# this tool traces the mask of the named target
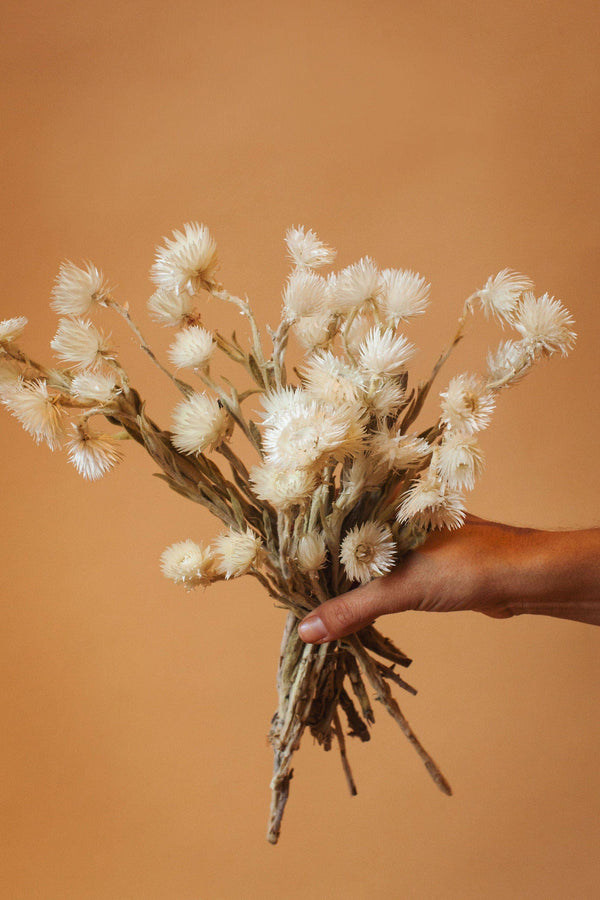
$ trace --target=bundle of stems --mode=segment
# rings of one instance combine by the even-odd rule
[[[257,579],[278,607],[287,611],[277,674],[278,705],[269,732],[274,758],[268,840],[277,843],[292,776],[292,761],[306,728],[326,751],[336,742],[351,795],[357,792],[347,755],[346,734],[368,742],[375,717],[371,697],[380,702],[409,740],[438,788],[449,796],[450,785],[409,724],[392,693],[391,685],[413,694],[417,692],[400,674],[412,661],[372,625],[340,641],[306,645],[298,635],[297,622],[325,600],[386,573],[435,528],[459,527],[464,517],[463,491],[471,488],[484,462],[474,434],[488,424],[497,391],[520,380],[538,359],[569,350],[575,340],[568,311],[548,294],[535,298],[530,280],[506,269],[465,300],[454,335],[426,379],[410,387],[407,363],[415,349],[398,328],[426,309],[430,288],[416,272],[392,269],[380,270],[369,257],[325,278],[315,270],[332,263],[335,253],[304,228],[289,229],[286,240],[293,267],[284,290],[281,322],[269,334],[268,350],[248,300],[230,294],[216,278],[216,246],[206,226],[189,224],[158,248],[152,275],[158,288],[147,303],[155,320],[178,329],[168,357],[177,369],[188,368],[203,386],[200,391],[160,362],[125,305],[117,301],[96,267],[63,263],[54,287],[52,305],[63,317],[51,345],[64,366],[55,369],[36,362],[19,344],[27,320],[20,316],[0,322],[0,400],[36,440],[56,449],[66,445],[70,460],[88,480],[102,476],[121,460],[123,441],[133,440],[148,452],[171,490],[207,508],[227,529],[209,546],[185,540],[166,548],[161,561],[164,574],[187,589],[246,574]],[[182,395],[169,430],[156,423],[103,332],[82,316],[100,306],[124,319],[142,349]],[[457,375],[442,394],[440,417],[429,427],[414,426],[444,362],[465,333],[467,320],[477,307],[517,329],[519,340],[505,341],[488,357],[485,375]],[[248,324],[247,344],[205,328],[194,301],[202,291],[237,308]],[[242,391],[210,370],[217,350],[243,369],[247,386]],[[306,351],[305,363],[291,384],[285,362],[291,335]],[[234,431],[245,437],[254,466],[231,445]],[[257,423],[247,409],[260,394],[264,408]],[[116,431],[98,432],[90,423],[101,418]]]

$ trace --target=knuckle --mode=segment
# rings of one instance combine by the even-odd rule
[[[330,611],[332,620],[332,624],[344,630],[352,626],[356,618],[353,606],[347,599],[340,597],[335,600],[331,605]]]

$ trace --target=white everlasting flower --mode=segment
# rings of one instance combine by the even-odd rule
[[[171,327],[180,327],[187,323],[193,312],[193,299],[187,292],[177,293],[171,290],[159,289],[148,299],[147,304],[151,317],[160,324]]]
[[[65,261],[60,267],[52,292],[51,307],[59,314],[65,316],[80,316],[86,314],[94,304],[105,304],[109,294],[109,289],[100,270],[89,262],[82,268],[69,261]]]
[[[373,327],[361,344],[359,350],[359,367],[365,372],[374,376],[395,376],[400,374],[405,370],[407,361],[414,355],[416,348],[404,335],[395,335],[392,329],[386,329],[382,331],[378,328]]]
[[[417,273],[409,270],[386,269],[381,272],[382,288],[380,306],[387,318],[395,325],[402,321],[424,313],[429,302],[430,288],[424,277]]]
[[[63,412],[55,399],[49,393],[47,382],[42,379],[30,382],[20,381],[8,390],[2,392],[1,399],[10,411],[19,421],[23,427],[38,443],[45,441],[51,450],[56,450],[61,446],[64,433]]]
[[[528,292],[524,296],[515,313],[514,326],[526,342],[532,349],[536,356],[549,356],[557,352],[565,356],[574,345],[577,336],[571,329],[574,320],[560,301],[546,294],[536,299],[532,293]]]
[[[330,281],[329,304],[331,311],[345,314],[356,308],[360,309],[367,306],[375,306],[379,303],[382,293],[382,284],[379,271],[375,262],[368,256],[340,271],[335,278]]]
[[[173,428],[172,441],[174,446],[182,452],[192,455],[215,449],[229,437],[233,424],[230,416],[226,409],[215,399],[203,393],[196,393],[178,404],[173,413]]]
[[[531,280],[524,276],[509,269],[504,269],[494,277],[490,277],[483,288],[475,293],[486,316],[490,315],[501,320],[510,322],[520,297],[525,291],[529,291],[533,286]]]
[[[317,349],[324,348],[329,344],[334,336],[337,329],[337,322],[335,318],[328,313],[323,313],[318,315],[301,317],[294,321],[294,332],[299,342],[306,350],[313,351]]]
[[[187,539],[173,544],[166,548],[161,556],[161,569],[165,577],[177,584],[182,584],[188,591],[200,585],[207,585],[217,577],[214,554],[210,548]]]
[[[262,543],[260,538],[248,527],[245,533],[235,531],[231,529],[217,538],[214,545],[217,558],[217,570],[228,579],[246,574],[252,567],[258,564],[262,550]]]
[[[333,263],[337,252],[320,241],[312,230],[306,231],[303,226],[289,228],[285,238],[289,256],[298,267],[317,268]]]
[[[166,246],[157,248],[155,260],[151,273],[152,280],[161,288],[178,293],[186,291],[190,294],[198,293],[200,289],[214,284],[214,275],[217,265],[217,246],[206,226],[196,223],[184,224],[184,232],[173,230],[173,238],[164,238]]]
[[[460,493],[438,477],[433,471],[429,470],[415,481],[404,495],[397,512],[397,519],[399,523],[410,522],[419,527],[427,529],[458,528],[463,524],[465,513],[464,501]]]
[[[341,544],[340,551],[340,559],[350,580],[365,583],[376,577],[382,576],[391,570],[396,558],[396,545],[389,527],[373,520],[369,520],[361,525],[356,526],[347,532]]]
[[[120,387],[115,376],[111,374],[107,374],[96,372],[85,372],[75,375],[70,386],[70,393],[77,398],[85,402],[90,402],[102,405],[109,403],[120,389]]]
[[[89,320],[69,319],[64,318],[59,320],[59,327],[51,343],[51,347],[62,361],[73,364],[76,368],[88,368],[97,366],[103,358],[109,357],[111,353],[107,337],[94,326]]]
[[[376,460],[387,468],[387,470],[400,471],[413,467],[421,463],[431,451],[430,445],[423,439],[414,434],[402,434],[383,426],[372,435],[369,444],[369,448]]]
[[[450,428],[470,434],[483,429],[489,424],[495,403],[493,395],[483,380],[476,375],[462,374],[452,378],[446,391],[441,393],[442,422]]]
[[[327,350],[310,356],[302,372],[304,390],[313,398],[327,402],[353,404],[359,400],[363,390],[363,379],[356,369]]]
[[[372,376],[366,383],[361,400],[363,406],[369,414],[374,415],[378,418],[383,419],[397,412],[405,396],[404,388],[396,378],[384,378]]]
[[[168,351],[169,360],[178,368],[196,368],[205,369],[208,365],[216,347],[212,334],[200,326],[193,325],[178,332]]]
[[[448,431],[445,435],[441,445],[436,449],[435,459],[432,463],[439,476],[452,488],[459,490],[472,490],[476,480],[482,473],[484,466],[484,458],[475,436],[458,432]]]
[[[22,316],[20,316],[0,321],[0,343],[9,343],[15,341],[21,336],[28,321],[26,317]]]
[[[526,341],[505,341],[500,344],[494,353],[489,352],[487,356],[487,383],[491,390],[496,390],[517,383],[529,372],[535,360],[535,356],[533,351]]]
[[[343,333],[344,341],[348,346],[353,355],[358,355],[361,345],[364,341],[373,327],[372,315],[358,314],[349,321],[345,321],[343,327]]]
[[[287,318],[293,320],[322,313],[325,307],[327,283],[323,277],[307,269],[296,268],[289,276],[284,290],[283,299],[284,312]]]
[[[298,542],[296,561],[299,569],[305,573],[311,573],[316,572],[322,568],[325,564],[327,556],[327,551],[324,537],[322,533],[318,532],[311,532],[302,536]]]
[[[255,492],[259,498],[271,504],[277,509],[286,509],[293,505],[303,504],[312,494],[316,486],[316,474],[310,470],[294,468],[279,468],[271,464],[263,464],[253,467],[250,471],[250,479],[254,486]]]
[[[275,392],[264,399],[267,410],[263,440],[263,444],[267,460],[279,468],[286,468],[292,462],[299,468],[318,468],[329,459],[340,460],[360,450],[364,433],[363,424],[356,408],[341,404],[336,406],[311,399],[303,390]]]
[[[123,457],[119,443],[112,436],[92,431],[88,426],[80,426],[74,425],[72,435],[67,443],[69,459],[73,464],[81,476],[89,480],[96,480],[102,477],[119,463]]]

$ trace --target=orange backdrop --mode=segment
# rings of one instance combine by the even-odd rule
[[[405,266],[423,272],[434,285],[431,312],[413,329],[423,373],[451,332],[463,298],[505,265],[523,271],[566,303],[576,319],[579,342],[569,360],[553,360],[503,398],[484,442],[488,467],[469,504],[476,515],[542,527],[588,526],[598,522],[598,353],[600,72],[596,2],[323,0],[238,2],[8,1],[3,4],[2,79],[4,157],[0,318],[23,314],[30,319],[27,340],[31,353],[48,361],[56,320],[47,303],[59,260],[93,258],[163,352],[170,336],[148,322],[144,307],[154,246],[173,228],[195,218],[208,224],[218,241],[225,284],[252,297],[262,321],[276,319],[286,270],[283,235],[288,225],[303,223],[338,248],[341,266],[369,253],[383,266]],[[203,900],[277,898],[591,898],[599,895],[599,629],[545,618],[496,621],[474,614],[396,616],[384,627],[415,660],[411,673],[420,695],[404,700],[404,710],[454,785],[451,801],[436,791],[401,734],[381,713],[370,744],[349,746],[360,794],[350,800],[337,757],[303,742],[279,847],[264,842],[271,759],[265,737],[275,702],[274,674],[283,615],[250,580],[187,595],[161,578],[157,561],[165,545],[185,537],[210,538],[217,529],[206,513],[166,490],[136,446],[118,471],[97,484],[85,484],[61,454],[36,447],[13,418],[0,414],[2,648],[1,653],[2,897],[24,900]],[[166,423],[176,398],[116,322],[111,328],[156,417]],[[482,325],[459,349],[448,372],[479,366],[494,330]],[[240,322],[213,302],[206,318],[227,330]]]

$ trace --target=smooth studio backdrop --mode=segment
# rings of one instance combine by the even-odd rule
[[[57,319],[47,305],[60,260],[93,259],[163,353],[172,335],[149,322],[145,309],[154,246],[190,219],[207,223],[219,244],[222,279],[231,291],[249,294],[262,322],[277,320],[287,268],[283,238],[287,226],[302,223],[338,248],[340,266],[369,253],[380,265],[416,268],[432,282],[431,312],[410,330],[420,349],[415,370],[424,375],[451,334],[463,299],[504,266],[523,271],[571,308],[580,339],[568,360],[554,359],[500,399],[492,426],[482,439],[488,467],[469,504],[474,514],[514,523],[548,528],[589,526],[598,523],[598,354],[600,73],[597,4],[585,2],[315,2],[53,2],[7,2],[3,6],[2,68],[3,136],[0,318],[24,314],[30,321],[25,342],[33,355],[48,361]],[[119,469],[98,484],[86,484],[62,455],[36,446],[7,413],[0,412],[1,811],[0,896],[22,900],[222,900],[414,898],[446,900],[597,897],[598,881],[600,630],[544,617],[497,621],[474,614],[404,614],[381,624],[415,660],[410,674],[419,696],[402,698],[404,710],[454,786],[452,800],[438,793],[395,724],[379,713],[371,744],[348,746],[360,794],[350,799],[335,751],[326,755],[306,738],[300,751],[279,847],[265,844],[271,758],[266,737],[275,702],[275,669],[283,615],[250,579],[189,595],[162,579],[157,562],[165,545],[184,538],[209,539],[218,529],[207,513],[169,492],[137,445]],[[167,427],[176,396],[117,321],[103,316],[154,415]],[[498,329],[476,323],[443,376],[480,367]],[[239,316],[211,301],[205,320],[227,331],[241,327]]]

